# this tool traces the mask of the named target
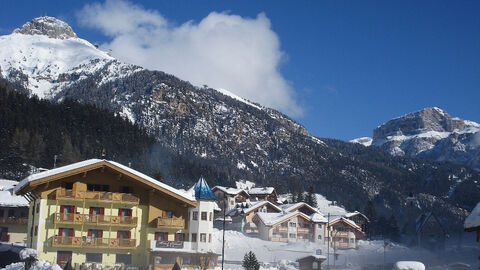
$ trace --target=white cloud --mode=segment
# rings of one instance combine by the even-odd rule
[[[199,86],[206,84],[210,87],[227,89],[235,94],[266,106],[275,108],[293,116],[301,116],[303,112],[296,99],[295,92],[291,86],[279,72],[279,66],[284,56],[280,48],[280,43],[277,35],[271,28],[270,20],[262,13],[255,18],[246,18],[236,15],[213,12],[199,22],[190,21],[178,26],[171,25],[158,11],[147,10],[142,7],[123,0],[107,0],[106,2],[87,5],[77,14],[80,23],[86,26],[99,29],[106,35],[110,37],[111,41],[101,46],[112,50],[113,55],[121,60],[139,65],[150,69],[166,71]]]

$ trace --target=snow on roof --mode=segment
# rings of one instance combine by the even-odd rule
[[[362,215],[360,216],[364,217],[368,222],[369,220],[365,215],[358,211],[354,211],[354,212],[347,213],[346,212],[345,217],[350,218],[357,215]]]
[[[480,202],[479,202],[472,211],[469,216],[465,219],[464,226],[465,229],[471,229],[475,228],[480,227]]]
[[[304,202],[299,202],[297,203],[280,205],[280,208],[287,212],[291,212],[296,210],[302,207],[306,207],[313,211],[313,212],[320,213],[317,209]]]
[[[328,222],[327,218],[325,218],[322,214],[318,213],[313,213],[315,214],[310,215],[310,219],[312,222],[319,223],[326,223]]]
[[[241,189],[220,186],[216,186],[212,188],[212,190],[218,189],[227,194],[232,195],[236,195],[245,190]]]
[[[319,260],[326,260],[326,256],[322,255],[318,255],[314,254],[315,255],[310,255],[300,258],[296,260],[297,262],[301,260],[307,259],[311,257],[316,259]]]
[[[13,191],[14,187],[19,183],[16,181],[0,179],[0,206],[3,207],[28,207],[29,203],[28,202],[24,197],[20,196],[13,195]]]
[[[425,266],[422,262],[414,261],[398,261],[394,264],[393,269],[396,270],[425,270]]]
[[[282,212],[278,213],[271,213],[257,212],[256,214],[260,219],[266,226],[272,226],[278,223],[288,220],[293,217],[300,215],[306,219],[310,221],[310,217],[300,212],[296,211],[297,212],[286,213]]]
[[[91,159],[82,161],[53,169],[30,175],[21,181],[19,183],[14,189],[15,192],[18,192],[28,184],[37,180],[63,173],[95,164],[105,162],[110,165],[121,169],[137,176],[161,188],[169,191],[186,199],[191,201],[195,201],[195,198],[190,195],[189,193],[181,191],[148,176],[129,167],[113,161],[97,159]]]
[[[340,221],[344,221],[346,223],[359,230],[361,230],[361,228],[353,221],[349,219],[342,217],[339,217],[335,218],[331,220],[330,221],[329,226],[332,226],[334,222],[335,223],[336,223]]]
[[[246,191],[250,194],[248,195],[268,195],[273,193],[275,189],[272,187],[259,187],[255,188],[251,188],[248,190]]]

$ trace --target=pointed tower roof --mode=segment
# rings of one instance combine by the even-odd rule
[[[217,199],[215,195],[213,193],[211,189],[206,181],[203,177],[200,177],[200,178],[193,188],[195,193],[195,198],[198,199],[202,199],[215,200]]]

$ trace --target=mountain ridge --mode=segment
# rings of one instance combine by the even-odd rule
[[[406,194],[412,191],[422,197],[426,205],[445,208],[444,218],[453,226],[458,225],[480,193],[480,175],[464,167],[447,163],[437,163],[401,157],[392,157],[378,150],[363,147],[333,139],[320,139],[310,135],[306,128],[279,112],[234,96],[230,93],[205,87],[197,87],[161,71],[153,71],[119,61],[78,38],[54,39],[47,36],[14,33],[0,38],[0,45],[7,50],[0,52],[0,74],[10,82],[25,88],[24,92],[32,96],[36,95],[55,102],[70,99],[111,111],[141,126],[163,146],[200,164],[207,164],[218,171],[218,175],[222,175],[221,184],[229,185],[240,179],[253,180],[261,185],[274,185],[281,191],[292,190],[299,182],[302,187],[312,186],[330,199],[349,205],[349,210],[362,210],[367,200],[374,200],[381,213],[403,215]],[[61,55],[72,55],[67,44],[73,44],[85,50],[75,62],[66,64],[64,59],[30,53],[28,47],[39,48],[46,52],[60,50]],[[153,173],[162,154],[153,149],[144,167],[147,173]],[[22,47],[18,46],[18,40],[22,40]]]
[[[398,117],[394,118],[379,126],[374,130],[371,145],[375,146],[392,155],[399,156],[408,156],[437,161],[449,161],[455,163],[469,166],[476,169],[480,169],[480,124],[469,120],[465,120],[455,117],[451,117],[446,111],[436,107],[430,107]],[[367,139],[361,140],[357,139],[350,142],[361,143]]]

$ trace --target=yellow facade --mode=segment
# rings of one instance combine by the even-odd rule
[[[118,257],[124,256],[131,258],[131,265],[138,267],[146,267],[153,262],[150,253],[150,242],[155,239],[155,232],[168,233],[168,241],[175,241],[175,233],[184,233],[188,235],[187,223],[188,207],[195,206],[195,201],[190,201],[158,188],[153,187],[147,183],[141,181],[134,176],[103,164],[103,166],[91,167],[58,177],[42,179],[29,185],[21,191],[31,197],[29,212],[27,246],[38,250],[39,258],[52,262],[65,263],[58,258],[65,259],[65,252],[71,252],[71,261],[73,265],[88,262],[87,253],[91,257],[101,256],[101,263],[105,265],[114,265],[120,263]],[[131,217],[120,217],[119,209],[131,209]],[[89,234],[89,230],[102,230],[101,238]],[[91,208],[103,208],[101,214],[91,214]],[[65,213],[66,208],[73,209],[71,213]],[[100,189],[106,191],[95,191],[95,188]]]

